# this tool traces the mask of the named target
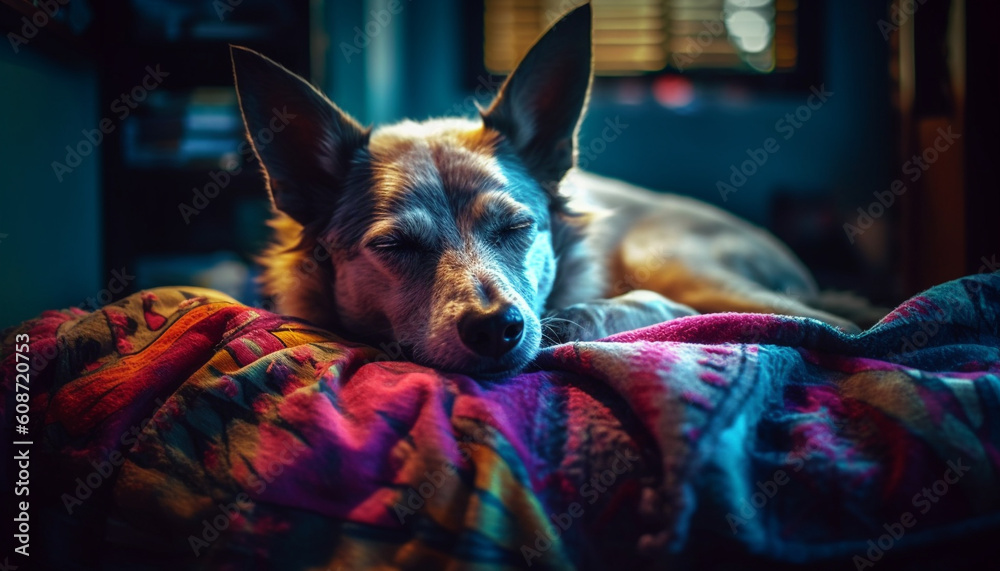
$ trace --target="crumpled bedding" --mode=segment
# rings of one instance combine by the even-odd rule
[[[246,306],[212,290],[182,287],[145,290],[93,312],[76,309],[49,311],[2,334],[3,426],[14,433],[15,338],[24,333],[30,338],[31,563],[59,569],[370,569],[838,568],[963,568],[996,553],[1000,513],[1000,275],[981,275],[943,284],[909,300],[869,331],[852,337],[814,320],[769,315],[719,314],[687,317],[596,342],[567,344],[544,350],[529,370],[510,380],[483,382],[393,359],[392,347],[362,346],[301,321]],[[16,474],[10,464],[4,474],[7,490]],[[4,438],[5,459],[19,452]]]

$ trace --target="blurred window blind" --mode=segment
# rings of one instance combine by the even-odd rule
[[[594,15],[595,71],[603,75],[625,75],[668,70],[680,71],[705,69],[753,73],[769,73],[795,70],[797,58],[796,32],[797,0],[593,0]],[[545,28],[581,2],[573,0],[485,0],[485,29],[484,56],[486,68],[493,72],[509,72]]]

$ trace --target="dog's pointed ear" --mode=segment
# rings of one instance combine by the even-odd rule
[[[238,46],[230,46],[236,86],[242,117],[255,154],[263,166],[272,200],[276,208],[305,226],[316,219],[319,214],[331,212],[355,154],[367,145],[370,132],[341,110],[305,80],[257,52]]]
[[[552,188],[576,162],[576,134],[589,93],[592,75],[592,11],[589,3],[572,10],[552,25],[532,47],[507,78],[491,105],[481,113],[485,126],[501,133],[525,163],[532,175],[546,188]]]

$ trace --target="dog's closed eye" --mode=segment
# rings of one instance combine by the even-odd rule
[[[531,219],[524,218],[506,221],[493,227],[489,232],[490,240],[494,245],[501,245],[509,241],[527,236],[534,227],[536,223]]]
[[[506,233],[514,233],[532,228],[535,223],[531,220],[520,221],[512,222],[502,229],[501,232]]]
[[[428,254],[437,251],[439,247],[440,235],[431,216],[425,210],[417,209],[381,220],[375,223],[363,241],[365,247],[377,253],[415,256],[421,254]]]
[[[386,235],[373,238],[367,243],[367,247],[379,253],[392,254],[420,254],[430,252],[431,248],[423,242],[413,237],[402,235]]]

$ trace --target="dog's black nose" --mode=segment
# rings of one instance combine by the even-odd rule
[[[470,313],[461,319],[458,326],[461,340],[469,349],[479,355],[500,358],[514,348],[521,340],[524,328],[524,321],[521,312],[513,305],[490,314]]]

